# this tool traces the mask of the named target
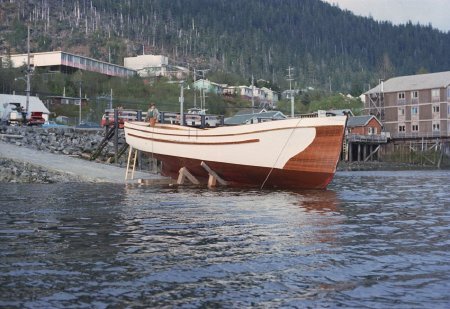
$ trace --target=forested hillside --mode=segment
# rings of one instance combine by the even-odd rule
[[[375,84],[378,79],[398,75],[450,70],[450,34],[441,32],[430,27],[414,25],[394,26],[387,22],[379,23],[371,19],[359,17],[318,0],[169,0],[80,0],[76,1],[60,0],[9,0],[0,2],[0,53],[24,52],[26,48],[26,23],[32,27],[32,51],[65,50],[120,64],[125,56],[147,53],[161,53],[167,55],[172,63],[186,66],[237,73],[247,80],[252,74],[258,79],[265,79],[286,88],[287,67],[292,65],[296,84],[301,88],[309,86],[336,91],[351,91],[356,94]]]

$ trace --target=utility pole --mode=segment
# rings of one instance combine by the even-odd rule
[[[291,117],[294,117],[294,96],[292,88],[292,82],[294,79],[292,77],[291,71],[295,69],[294,68],[290,66],[289,66],[287,70],[288,70],[288,76],[287,81],[289,81],[290,91],[289,90],[291,102]]]
[[[201,95],[200,99],[201,107],[199,108],[203,109],[206,109],[205,95],[204,86],[205,73],[210,70],[208,69],[204,69],[200,70],[196,70],[201,73],[202,79]]]
[[[82,86],[82,82],[80,79],[79,84],[79,124],[83,123],[82,122],[81,118],[82,112],[82,99],[81,94],[82,96],[82,91],[81,84]]]
[[[112,87],[110,91],[110,96],[109,109],[112,109],[112,100],[113,92]]]
[[[251,100],[252,104],[252,114],[254,114],[254,77],[252,73],[252,88],[251,86],[252,92]]]
[[[28,114],[29,110],[30,89],[30,75],[31,71],[30,66],[30,27],[28,24],[27,43],[27,61],[26,80],[26,106],[25,111],[26,115]],[[27,122],[27,118],[25,115],[25,120],[23,121]]]
[[[181,82],[181,87],[179,100],[180,106],[180,125],[183,126],[184,126],[184,81]]]
[[[196,93],[195,89],[196,90],[195,86],[196,78],[196,70],[194,67],[194,108],[196,108]]]

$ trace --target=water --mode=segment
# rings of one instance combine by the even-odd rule
[[[330,307],[361,308],[450,308],[450,171],[360,172],[339,173],[327,191],[307,191],[299,192],[222,189],[211,191],[207,189],[127,186],[104,184],[62,184],[50,185],[0,184],[0,308],[134,308],[138,307],[179,308],[217,307],[230,308],[256,307],[261,308],[283,307],[312,308]]]

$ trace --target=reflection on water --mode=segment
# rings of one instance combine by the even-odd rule
[[[295,192],[222,189],[214,191],[190,188],[148,187],[92,184],[25,185],[0,184],[0,307],[188,307],[389,307],[403,308],[422,307],[445,308],[450,304],[448,293],[450,285],[450,219],[449,172],[429,172],[339,173],[328,190]]]

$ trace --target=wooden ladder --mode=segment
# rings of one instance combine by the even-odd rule
[[[130,180],[134,179],[134,174],[137,160],[138,150],[133,148],[134,147],[130,146],[128,157],[127,164],[125,179],[125,180],[132,179]],[[132,164],[132,168],[130,170],[130,164]],[[131,176],[131,177],[128,176],[132,175]]]

